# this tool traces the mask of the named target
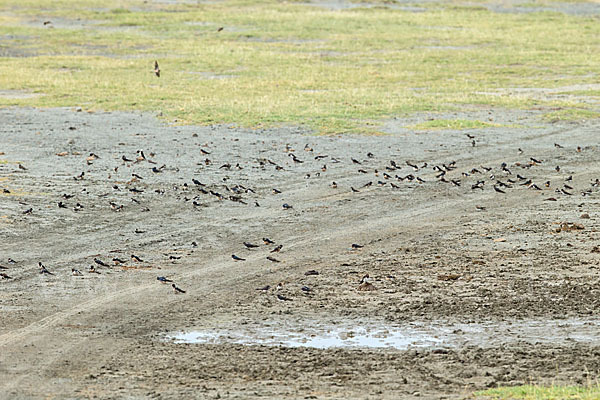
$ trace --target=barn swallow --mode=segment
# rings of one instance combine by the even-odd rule
[[[23,170],[27,170],[27,168],[25,166],[20,163],[19,162],[18,167],[19,169]]]
[[[8,275],[4,273],[0,273],[0,277],[3,279],[11,279],[13,278]]]
[[[566,191],[563,189],[559,190],[564,194],[567,195],[571,195],[573,194]]]
[[[309,147],[308,143],[306,144],[305,145],[304,150],[308,152],[313,152],[313,148]]]
[[[211,153],[201,148],[200,151],[202,154],[206,155],[210,155]]]
[[[223,31],[224,27],[219,27],[217,30],[217,32],[219,32]]]
[[[83,180],[84,178],[85,173],[84,170],[81,174],[73,178],[76,180]]]
[[[99,265],[106,267],[109,267],[109,265],[101,260],[97,258],[94,258],[94,262]]]
[[[121,264],[125,263],[125,261],[120,259],[120,258],[119,258],[116,257],[111,260],[116,264],[114,265]]]
[[[572,181],[573,178],[571,174],[570,176],[565,179],[565,181]]]
[[[292,301],[292,299],[279,294],[277,294],[277,299],[281,301]]]
[[[313,159],[318,160],[320,160],[328,157],[328,155],[318,155]]]
[[[554,143],[554,146],[557,148],[563,148],[563,146],[557,143]]]
[[[143,262],[144,262],[141,258],[137,256],[132,254],[131,257],[132,261]]]
[[[368,159],[369,158],[373,158],[375,157],[373,153],[369,152],[367,154]]]
[[[416,171],[418,171],[419,167],[418,166],[414,164],[409,162],[410,161],[406,161],[406,164],[411,167]]]
[[[40,270],[40,274],[45,274],[54,275],[54,274],[47,270],[45,266],[40,262],[38,263]]]
[[[287,210],[289,209],[293,209],[293,206],[289,205],[288,203],[284,203],[282,206],[282,208]]]
[[[537,164],[541,164],[543,162],[540,160],[538,160],[532,157],[531,156],[530,160],[535,163]]]
[[[295,156],[296,155],[292,153],[288,154],[291,156],[294,162],[299,163],[303,163],[303,161],[299,159]]]
[[[139,175],[135,173],[132,173],[131,175],[136,178],[142,180],[144,180],[142,179],[144,178]]]
[[[15,264],[17,263],[14,259],[10,258],[8,258],[7,262],[10,264]]]
[[[305,276],[312,276],[319,275],[319,272],[315,270],[309,270],[304,273]]]
[[[175,294],[182,294],[186,293],[185,291],[179,288],[173,283],[172,285],[171,285]]]
[[[532,180],[530,179],[528,179],[528,180],[522,183],[519,184],[522,186],[527,186],[531,184],[532,184]]]
[[[357,193],[361,192],[360,191],[352,187],[351,188],[352,192]]]
[[[551,182],[550,181],[546,181],[545,184],[546,187],[550,187],[551,186]]]
[[[173,281],[163,276],[159,276],[156,278],[159,282],[164,283],[172,283]]]
[[[496,186],[494,184],[493,188],[494,186],[494,189],[496,192],[505,194],[506,192],[502,190]]]
[[[371,181],[367,183],[360,188],[366,188],[371,186],[373,182]]]
[[[527,187],[530,189],[539,190],[543,190],[540,187],[535,184],[532,184]]]
[[[264,243],[265,244],[267,245],[274,244],[276,243],[270,239],[266,237],[265,237],[262,239]]]
[[[245,261],[246,259],[239,257],[234,254],[231,255],[233,256],[231,256],[233,260],[240,261]]]
[[[482,206],[476,205],[476,209],[482,211],[486,210],[486,207]]]
[[[74,268],[72,268],[72,276],[82,276],[83,274],[78,270]]]
[[[279,245],[269,252],[272,253],[278,252],[282,249],[283,245],[279,244],[281,245]]]
[[[359,244],[354,243],[350,246],[354,249],[359,249],[364,247],[363,245],[359,245]]]
[[[570,186],[566,184],[563,185],[565,189],[572,190],[573,190],[573,187]]]
[[[359,161],[353,158],[351,158],[352,162],[356,164],[362,165],[363,164]]]
[[[306,293],[310,293],[311,291],[311,289],[307,286],[303,286],[302,285],[301,290]]]
[[[125,155],[122,155],[121,159],[125,162],[133,162],[133,160],[132,159],[128,159]]]
[[[264,292],[267,292],[270,288],[271,286],[270,285],[266,285],[266,286],[259,288],[256,289],[256,290]]]
[[[24,215],[32,214],[33,210],[32,206],[31,208],[28,209],[23,212]]]
[[[282,193],[281,191],[275,188],[272,189],[273,194],[278,194]]]
[[[135,193],[142,193],[145,191],[143,190],[138,189],[134,187],[133,188],[129,188],[129,191]]]
[[[560,172],[560,166],[557,165],[555,168],[556,172]]]
[[[400,189],[400,186],[396,185],[392,182],[391,181],[390,186],[393,187],[395,189]]]
[[[339,186],[337,184],[334,180],[330,186],[335,189]]]
[[[363,169],[358,169],[359,174],[360,173],[366,174],[369,172]]]
[[[159,65],[157,61],[155,61],[154,66],[154,70],[153,70],[156,76],[159,77],[160,77],[160,70]]]
[[[249,249],[252,248],[257,248],[260,246],[247,242],[243,242],[244,246]]]
[[[268,256],[267,255],[266,259],[272,262],[279,263],[280,261],[272,257]]]

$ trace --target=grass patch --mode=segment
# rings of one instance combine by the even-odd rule
[[[561,109],[557,110],[544,114],[543,118],[548,121],[554,121],[552,122],[563,121],[576,121],[585,120],[596,119],[600,118],[600,112],[595,111],[587,109],[577,108],[569,108],[567,109]]]
[[[474,396],[489,399],[540,400],[596,400],[600,399],[600,386],[596,385],[580,386],[562,386],[556,385],[548,386],[525,385],[514,387],[503,387],[476,392]]]
[[[429,121],[423,122],[413,126],[407,128],[418,130],[443,130],[448,129],[453,130],[472,129],[476,129],[494,127],[498,127],[502,125],[497,124],[484,122],[477,120],[453,119],[436,119]]]
[[[459,2],[432,4],[419,14],[386,7],[333,10],[287,2],[236,0],[206,4],[171,4],[133,0],[66,1],[4,0],[0,18],[0,37],[12,38],[2,42],[0,64],[0,90],[25,90],[45,96],[0,99],[0,106],[80,106],[90,109],[160,111],[168,121],[202,124],[229,123],[246,126],[304,125],[320,133],[375,132],[378,126],[365,123],[417,112],[489,107],[514,108],[562,106],[555,101],[538,100],[516,95],[495,96],[480,94],[504,88],[558,87],[597,82],[597,61],[595,55],[600,53],[600,24],[592,17],[547,13],[510,14],[463,6]],[[161,78],[156,78],[152,72],[154,59],[160,62]],[[46,20],[57,22],[53,29],[41,23]],[[74,14],[79,18],[74,24],[68,24]]]

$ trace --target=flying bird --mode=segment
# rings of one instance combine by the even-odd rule
[[[160,70],[159,65],[157,61],[155,61],[154,66],[154,72],[157,77],[160,77]]]

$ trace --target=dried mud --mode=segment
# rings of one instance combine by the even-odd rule
[[[553,330],[559,320],[594,320],[600,304],[598,221],[598,121],[548,124],[532,113],[504,111],[489,115],[496,120],[519,120],[519,127],[456,131],[413,132],[405,127],[419,121],[398,119],[386,124],[387,136],[316,136],[292,126],[269,130],[244,130],[231,127],[166,126],[148,114],[77,112],[71,109],[2,109],[0,117],[0,221],[0,264],[11,279],[0,279],[0,398],[251,398],[465,398],[480,388],[527,383],[584,383],[597,377],[600,360],[595,331],[588,332],[595,340],[560,340],[554,343],[512,339],[505,325],[535,320]],[[387,324],[490,324],[502,327],[490,343],[443,348],[392,349],[388,348],[313,348],[231,344],[178,344],[163,339],[168,332],[270,324],[292,320],[298,325],[320,322],[364,325],[374,320]],[[166,276],[187,293],[178,295],[155,277]],[[357,291],[365,273],[376,290]],[[560,229],[563,223],[581,224],[584,229]],[[38,262],[42,262],[53,275],[39,273]],[[71,276],[72,267],[83,272],[83,277]],[[276,244],[263,245],[262,237],[271,238]],[[425,182],[395,177],[417,176]],[[284,246],[278,253],[270,252],[278,243]],[[260,245],[246,250],[244,242]],[[100,273],[88,273],[90,264]],[[483,180],[482,190],[472,187]],[[232,260],[233,253],[246,261]]]

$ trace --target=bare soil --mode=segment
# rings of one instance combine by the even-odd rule
[[[600,304],[598,163],[599,121],[545,124],[536,113],[504,111],[488,115],[492,120],[515,121],[515,127],[460,131],[413,132],[404,128],[415,120],[393,120],[386,124],[387,136],[317,136],[294,127],[265,130],[244,130],[231,127],[166,126],[149,114],[78,112],[72,109],[0,109],[0,264],[8,278],[0,279],[0,399],[51,398],[322,398],[467,398],[481,388],[528,383],[584,383],[597,377],[600,361],[598,341],[558,339],[556,343],[508,340],[505,321],[548,321],[548,330],[560,319],[595,319]],[[368,323],[486,323],[503,327],[491,343],[442,348],[395,349],[345,348],[324,349],[232,344],[178,344],[164,339],[167,332],[223,328],[291,320],[300,325],[316,321]],[[166,276],[187,293],[176,295],[169,284],[160,284],[156,276]],[[376,290],[357,290],[365,273]],[[53,274],[39,273],[39,261]],[[260,247],[248,250],[242,242],[254,243]],[[262,238],[270,238],[276,244],[264,245]],[[72,267],[84,276],[71,276]],[[255,290],[269,284],[267,292]],[[269,252],[281,243],[280,252]],[[93,264],[98,273],[87,272]]]

